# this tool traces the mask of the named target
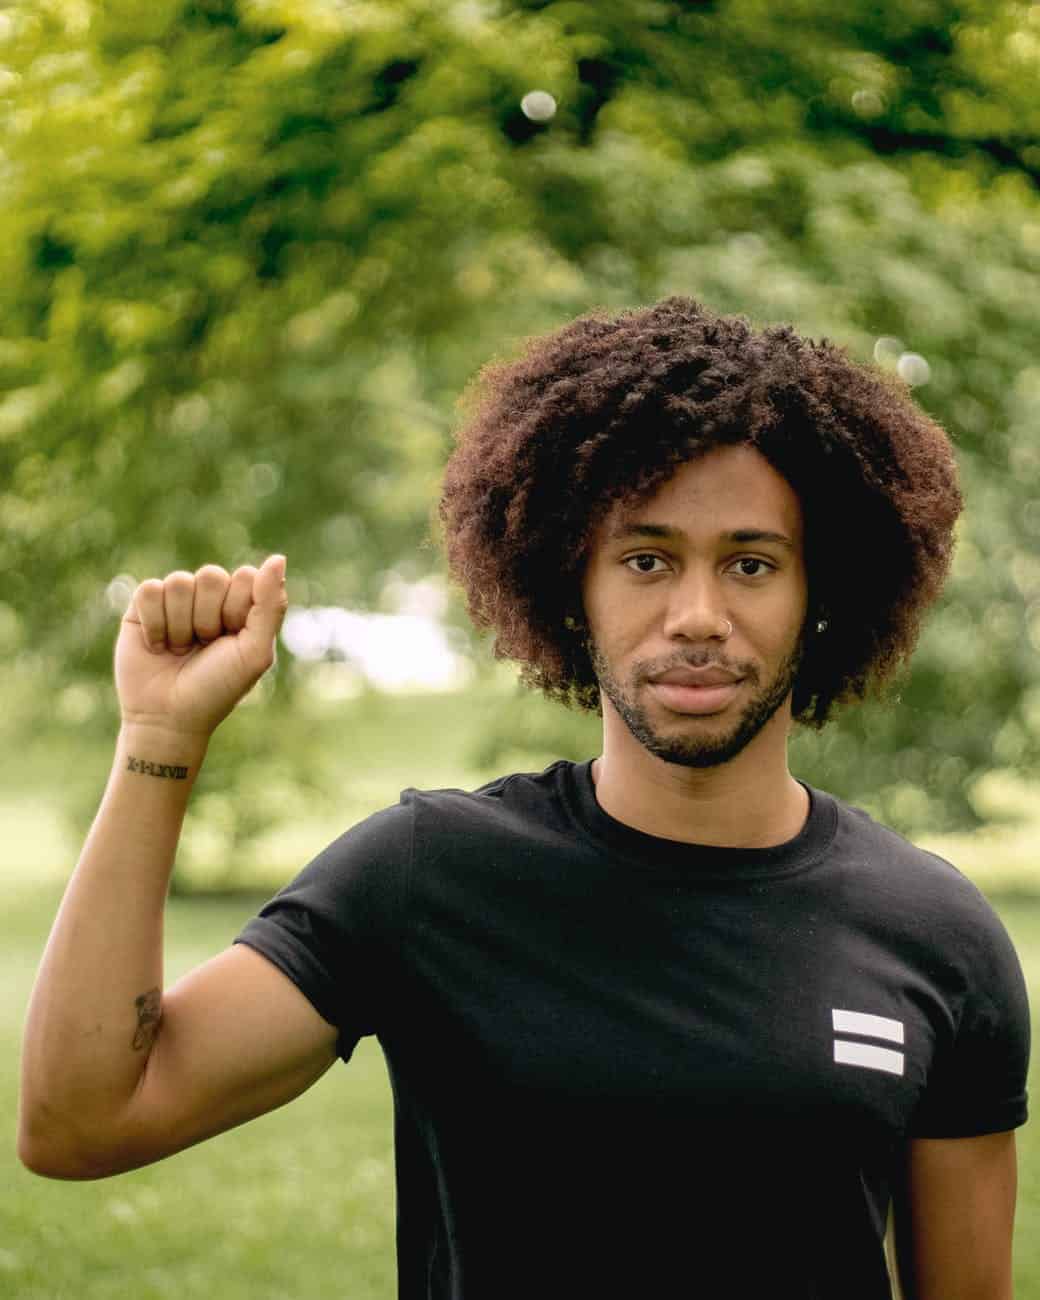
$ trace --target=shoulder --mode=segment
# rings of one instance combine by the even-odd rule
[[[471,791],[459,788],[403,789],[398,803],[382,809],[350,827],[312,860],[299,879],[309,886],[357,893],[391,888],[393,881],[407,875],[417,860],[428,864],[443,858],[464,856],[474,845],[486,846],[500,839],[537,836],[540,829],[566,826],[561,787],[573,765],[560,761],[540,772],[508,774]]]
[[[310,881],[380,870],[386,866],[401,866],[414,856],[417,844],[424,847],[437,840],[453,841],[468,831],[489,833],[496,828],[514,830],[549,820],[561,802],[560,785],[571,764],[560,761],[539,773],[520,773],[503,776],[472,791],[455,788],[428,789],[408,788],[402,791],[398,803],[379,810],[348,828],[313,859],[304,872]]]
[[[495,832],[534,831],[540,825],[551,825],[563,818],[565,798],[563,787],[569,779],[574,764],[561,760],[537,773],[515,773],[502,776],[472,791],[451,788],[422,790],[411,788],[402,792],[400,807],[407,810],[419,835],[455,834],[468,828],[478,832]]]
[[[987,964],[994,959],[1002,962],[1011,958],[1011,942],[996,911],[980,889],[951,862],[916,845],[897,832],[875,820],[863,810],[836,799],[837,831],[833,844],[834,866],[845,892],[877,916],[896,935],[905,935],[952,958]]]
[[[970,906],[990,907],[981,892],[953,863],[915,844],[898,832],[876,820],[864,810],[831,796],[825,796],[833,801],[837,814],[837,831],[832,849],[839,863],[864,874],[876,882],[884,880],[888,887],[900,892],[922,891],[926,896],[961,901]]]

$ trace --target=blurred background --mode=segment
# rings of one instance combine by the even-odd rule
[[[106,778],[116,720],[110,657],[119,617],[137,580],[214,561],[230,567],[286,552],[291,603],[276,668],[220,731],[197,789],[179,856],[170,921],[171,974],[226,945],[257,902],[339,833],[410,785],[475,785],[501,772],[595,753],[599,723],[540,702],[470,634],[436,548],[436,491],[467,383],[485,362],[593,307],[624,308],[680,292],[762,324],[783,320],[899,373],[956,443],[967,500],[953,576],[909,673],[887,700],[795,742],[795,770],[955,860],[999,904],[1032,978],[1040,967],[1040,809],[1040,331],[1040,6],[991,0],[765,4],[765,0],[381,0],[8,0],[0,5],[0,783],[5,1035],[0,1081],[13,1108],[17,1032],[47,927]],[[392,1295],[392,1173],[382,1064],[368,1052],[290,1110],[158,1168],[85,1189],[46,1184],[16,1169],[0,1199],[0,1291],[22,1297],[111,1295],[131,1274],[137,1295],[212,1295],[214,1269],[251,1296]],[[1040,1297],[1040,1170],[1025,1170],[1018,1294]],[[221,1230],[199,1236],[198,1213],[210,1193],[228,1207]],[[322,1135],[332,1122],[361,1152],[330,1154]],[[246,1171],[230,1191],[228,1159]]]

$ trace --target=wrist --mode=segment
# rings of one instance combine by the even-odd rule
[[[209,734],[180,731],[162,724],[124,720],[120,728],[117,748],[127,761],[131,759],[138,763],[188,769],[187,775],[194,777],[208,749]],[[125,760],[122,765],[132,771],[137,770],[153,775],[168,775],[130,765]]]

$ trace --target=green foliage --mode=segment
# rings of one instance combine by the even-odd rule
[[[1040,750],[1040,590],[1035,312],[1040,244],[1040,106],[1033,91],[1040,57],[1040,13],[1027,3],[925,0],[900,5],[632,0],[628,3],[322,0],[16,0],[0,11],[0,353],[0,650],[28,671],[29,648],[64,683],[107,675],[119,574],[141,577],[216,559],[231,566],[277,548],[290,554],[294,602],[373,603],[392,572],[415,575],[437,563],[425,542],[457,393],[488,356],[594,305],[620,307],[675,292],[845,342],[856,356],[893,365],[904,352],[925,357],[931,376],[915,394],[950,430],[960,450],[969,502],[955,579],[902,692],[901,708],[863,712],[808,752],[811,777],[842,794],[876,797],[903,826],[971,820],[970,778],[992,766],[1034,766]],[[535,86],[556,96],[556,117],[534,123],[518,107]]]
[[[103,1300],[128,1293],[141,1300],[199,1299],[218,1295],[227,1300],[278,1300],[297,1295],[350,1296],[352,1300],[387,1300],[396,1293],[394,1245],[394,1187],[391,1096],[383,1057],[370,1038],[358,1048],[348,1068],[337,1066],[291,1105],[158,1164],[97,1182],[61,1182],[37,1177],[17,1164],[11,1123],[0,1160],[0,1280],[7,1300]],[[36,889],[14,897],[4,889],[5,941],[0,957],[3,997],[0,1001],[0,1105],[7,1116],[16,1114],[18,1046],[33,973],[58,901],[53,892]],[[173,900],[167,910],[167,983],[226,948],[262,900],[240,897],[233,900]]]
[[[221,1298],[225,1300],[278,1300],[299,1296],[386,1300],[395,1295],[393,1158],[391,1098],[382,1057],[370,1039],[364,1041],[347,1067],[334,1066],[314,1087],[288,1106],[158,1164],[98,1183],[64,1183],[38,1178],[17,1165],[10,1138],[0,1156],[0,1275],[7,1300],[105,1300],[128,1293],[142,1300]],[[15,1114],[18,1043],[33,974],[58,902],[55,891],[34,889],[16,897],[2,890],[6,938],[0,952],[0,1112]],[[167,921],[168,976],[171,980],[226,947],[259,903],[242,898],[226,901],[173,899]],[[1040,1294],[1040,1125],[1022,1129],[1015,1259],[1015,1294],[1028,1300]],[[1040,1006],[1040,911],[1035,902],[1003,902],[999,909],[1021,955],[1034,1006]]]

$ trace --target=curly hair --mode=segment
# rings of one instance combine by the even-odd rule
[[[789,324],[755,330],[744,316],[720,317],[692,299],[674,297],[653,306],[612,316],[594,312],[529,343],[520,359],[485,366],[471,388],[471,412],[447,466],[440,507],[449,570],[464,590],[475,625],[495,631],[495,655],[520,662],[524,682],[565,703],[597,711],[600,697],[583,622],[581,583],[591,534],[611,507],[646,500],[683,464],[715,447],[744,445],[754,448],[792,485],[803,508],[809,603],[792,706],[796,720],[822,727],[836,705],[862,696],[889,680],[914,651],[924,610],[940,593],[951,561],[954,525],[962,505],[953,451],[945,431],[914,404],[901,380],[850,359],[838,345],[800,337]],[[819,618],[828,620],[826,636],[812,635]]]

